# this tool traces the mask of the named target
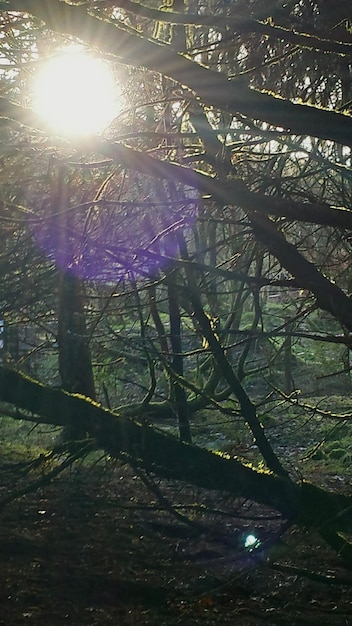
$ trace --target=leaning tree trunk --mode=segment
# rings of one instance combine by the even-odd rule
[[[277,510],[284,516],[302,527],[315,530],[342,555],[352,568],[352,545],[347,539],[352,527],[352,497],[332,493],[307,482],[293,483],[288,476],[280,476],[244,465],[238,459],[213,453],[205,449],[183,443],[178,439],[153,428],[117,414],[104,408],[92,400],[60,390],[48,387],[12,370],[0,366],[0,400],[10,403],[28,412],[28,420],[65,426],[79,421],[98,445],[112,455],[164,478],[185,481],[204,488],[227,492],[236,497],[243,497]],[[25,416],[19,413],[19,420]]]

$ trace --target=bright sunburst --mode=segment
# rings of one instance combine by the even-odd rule
[[[117,114],[119,108],[117,88],[109,65],[87,53],[71,49],[50,59],[43,64],[35,79],[33,104],[36,111],[46,122],[54,132],[68,136],[82,137],[102,132]]]

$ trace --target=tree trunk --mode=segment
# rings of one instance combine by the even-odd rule
[[[76,277],[68,272],[63,272],[60,279],[59,296],[58,329],[59,369],[63,389],[72,393],[78,393],[91,398],[96,399],[90,351],[87,334],[87,330],[80,283]],[[77,421],[65,428],[63,435],[65,440],[83,438],[86,434],[85,426]]]
[[[181,331],[181,320],[177,289],[171,280],[168,285],[168,298],[169,308],[170,330],[170,340],[172,351],[172,356],[171,369],[179,377],[183,377],[184,372],[183,363]],[[179,426],[180,439],[191,444],[191,435],[188,406],[185,390],[177,381],[171,378],[172,388]]]
[[[63,389],[72,393],[79,393],[95,400],[95,390],[90,351],[87,333],[86,322],[83,300],[83,287],[81,282],[69,267],[74,263],[75,251],[70,240],[70,229],[74,229],[74,224],[70,224],[70,216],[66,213],[69,205],[69,188],[65,178],[66,172],[65,167],[62,163],[57,169],[57,179],[53,180],[52,199],[53,223],[55,227],[56,235],[55,259],[59,272],[58,301],[58,333],[59,371]],[[63,435],[64,440],[84,438],[86,434],[84,427],[77,421],[64,430]]]

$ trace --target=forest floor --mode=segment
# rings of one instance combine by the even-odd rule
[[[274,513],[245,501],[233,500],[226,496],[141,476],[119,463],[104,460],[101,464],[76,465],[40,489],[23,495],[6,506],[1,513],[0,542],[0,624],[5,626],[57,626],[67,624],[78,626],[124,626],[225,625],[246,626],[265,625],[313,626],[352,625],[352,573],[345,569],[341,560],[316,537],[295,528],[285,528],[285,522]],[[0,501],[11,490],[22,485],[22,464],[11,466],[4,464],[0,466]]]

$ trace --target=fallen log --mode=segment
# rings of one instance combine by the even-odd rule
[[[202,448],[182,442],[177,438],[131,418],[123,417],[80,395],[49,387],[17,371],[0,367],[0,399],[30,413],[28,419],[38,422],[62,426],[67,426],[78,421],[95,440],[96,444],[112,456],[164,478],[187,482],[203,488],[227,492],[233,496],[249,499],[278,511],[286,518],[302,527],[318,531],[332,546],[341,545],[337,538],[342,534],[349,534],[352,527],[352,497],[331,492],[307,482],[294,483],[289,477],[278,476],[271,472],[259,470],[245,464],[236,458],[212,452]],[[347,555],[350,562],[350,550],[344,550]],[[18,417],[23,420],[23,413]]]

